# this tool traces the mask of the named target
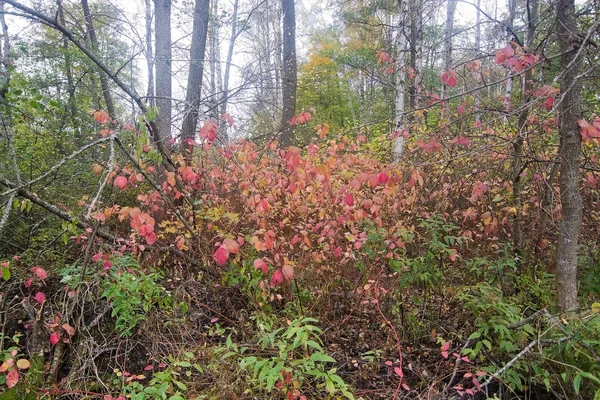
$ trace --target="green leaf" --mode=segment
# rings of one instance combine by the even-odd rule
[[[574,379],[573,381],[573,385],[575,393],[578,394],[579,394],[579,390],[581,381],[582,380],[582,376],[581,374],[577,374]]]
[[[7,268],[2,268],[2,276],[4,280],[4,281],[8,281],[10,279],[11,275],[10,270]]]
[[[313,353],[310,358],[312,361],[327,362],[336,362],[336,360],[330,356],[324,353]]]
[[[190,367],[192,366],[190,362],[184,361],[180,361],[174,364],[177,366],[184,367]]]
[[[468,340],[473,340],[478,338],[482,335],[481,334],[480,332],[475,332],[471,334],[468,338]]]
[[[183,383],[176,380],[172,381],[174,382],[176,386],[180,388],[181,390],[186,391],[187,391],[187,386],[183,384]]]

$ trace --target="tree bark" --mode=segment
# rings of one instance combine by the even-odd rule
[[[532,100],[533,84],[533,69],[527,69],[524,74],[522,88],[522,110],[519,116],[517,136],[513,142],[514,161],[513,166],[513,205],[516,209],[516,213],[513,218],[513,225],[512,229],[513,241],[513,252],[518,275],[524,273],[523,268],[523,237],[522,228],[523,224],[522,217],[522,186],[521,175],[524,171],[523,161],[524,153],[524,141],[526,134],[527,121],[529,114],[529,108],[528,103]],[[528,4],[528,10],[527,33],[526,44],[528,51],[533,47],[536,27],[538,0],[531,0]]]
[[[563,74],[560,80],[560,87],[562,95],[559,106],[560,162],[560,174],[559,181],[562,210],[562,218],[560,225],[556,275],[558,294],[558,305],[561,312],[576,308],[578,304],[577,291],[578,251],[579,237],[582,219],[582,199],[580,191],[580,177],[581,137],[578,124],[578,120],[582,117],[581,106],[581,84],[578,77],[581,67],[581,57],[577,58],[578,48],[572,39],[576,36],[577,31],[574,0],[558,0],[556,8],[557,16],[557,29],[559,45],[562,53],[561,62]]]
[[[236,40],[239,34],[237,27],[237,20],[239,0],[234,0],[232,19],[231,36],[229,44],[225,68],[223,88],[223,91],[220,104],[220,114],[223,115],[227,113],[227,107],[229,92],[229,83],[232,59],[233,57],[233,52]],[[226,121],[222,120],[220,122],[219,131],[223,138],[227,140],[227,125]],[[243,26],[243,28],[248,24],[249,19],[247,19]]]
[[[475,42],[475,46],[476,56],[479,56],[481,44],[481,31],[480,12],[481,0],[477,0],[476,5],[476,25]],[[476,112],[475,116],[475,120],[479,125],[480,121],[480,113],[481,95],[481,91],[477,90],[475,93],[475,108]],[[477,83],[480,82],[482,66],[480,64],[480,68],[477,72]]]
[[[172,63],[171,38],[171,0],[155,0],[155,47],[156,89],[155,87],[156,96],[155,103],[159,110],[156,124],[160,135],[161,146],[165,149],[169,148],[169,142],[171,138],[172,98],[171,67]]]
[[[280,132],[280,140],[283,147],[291,145],[293,140],[293,127],[290,121],[295,114],[296,100],[297,78],[296,43],[295,42],[295,7],[294,0],[282,0],[283,24],[283,56],[282,89],[283,95],[282,114]]]
[[[71,118],[75,118],[76,114],[75,97],[75,88],[73,80],[72,68],[71,61],[71,56],[69,50],[69,46],[68,39],[63,36],[62,49],[64,53],[65,61],[65,69],[67,81],[68,101],[68,105],[67,107]],[[63,7],[62,0],[57,0],[58,12],[58,16],[59,22],[62,26],[66,25]]]
[[[444,47],[443,70],[448,71],[452,69],[453,59],[453,49],[454,19],[454,15],[456,10],[457,2],[456,0],[448,0],[447,5],[446,20],[444,38]],[[445,83],[442,87],[441,97],[443,100],[446,96],[447,89]]]
[[[395,86],[396,92],[395,96],[394,127],[396,132],[402,132],[404,123],[404,115],[406,111],[405,97],[406,91],[406,64],[405,62],[408,42],[405,34],[405,30],[408,19],[408,13],[406,0],[398,0],[400,12],[400,17],[396,34],[395,42],[396,46],[396,81]],[[399,133],[395,140],[393,158],[395,162],[399,162],[402,156],[405,138]]]
[[[200,99],[201,99],[201,94],[206,46],[208,32],[209,12],[210,3],[209,0],[196,0],[194,10],[192,41],[190,51],[190,67],[188,77],[186,100],[186,111],[183,123],[181,138],[185,146],[188,146],[187,140],[195,138]],[[188,150],[190,153],[193,147],[189,146]]]
[[[99,44],[94,25],[88,2],[88,0],[81,0],[81,2],[87,27],[89,37],[93,52],[97,55],[99,55]],[[116,113],[107,76],[101,71],[99,71],[100,79],[103,95],[107,109],[108,114],[113,118],[116,118]]]
[[[154,60],[152,42],[152,15],[151,0],[145,0],[145,18],[146,40],[146,54],[148,74],[147,99],[147,102],[150,106],[154,106],[155,102],[154,94],[155,92],[154,88],[155,84],[154,79]]]

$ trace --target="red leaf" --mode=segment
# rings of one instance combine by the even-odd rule
[[[229,252],[222,246],[218,248],[214,254],[214,258],[217,263],[219,266],[223,266],[226,262],[228,258],[229,254]]]
[[[452,144],[457,144],[463,147],[467,148],[469,145],[471,141],[470,139],[463,136],[456,136],[458,137],[454,137],[450,142]]]
[[[46,297],[44,293],[42,292],[37,292],[34,297],[34,298],[38,303],[42,304],[46,301]]]
[[[380,185],[384,185],[389,181],[389,177],[387,173],[385,172],[381,172],[381,173],[377,175],[377,180]]]
[[[395,366],[394,371],[396,374],[397,375],[401,378],[403,377],[403,372],[401,368],[400,367],[396,367]]]
[[[35,266],[30,269],[31,273],[32,271],[39,279],[43,280],[46,279],[48,275],[46,271],[42,268],[38,266]]]
[[[124,190],[127,184],[127,178],[124,176],[119,176],[114,180],[113,184],[118,187],[122,190]]]
[[[283,274],[281,270],[279,269],[274,272],[274,273],[271,280],[270,287],[273,288],[283,282]]]
[[[16,369],[12,369],[6,376],[6,385],[9,389],[13,387],[18,383],[19,379],[19,373]]]
[[[352,194],[348,193],[349,194],[346,194],[344,198],[344,202],[349,206],[353,206],[354,204],[354,200]]]
[[[58,343],[60,339],[60,334],[57,332],[55,332],[50,335],[50,342],[53,346],[57,344]]]
[[[552,110],[553,106],[554,106],[555,100],[553,97],[548,97],[544,102],[542,105],[543,108],[549,111]]]
[[[92,257],[92,259],[95,263],[96,262],[103,257],[103,253],[102,252],[100,252],[96,254]]]
[[[268,265],[261,259],[255,259],[253,264],[255,269],[259,269],[262,270],[263,274],[266,275],[268,274]]]
[[[205,139],[210,142],[214,141],[216,139],[218,131],[218,127],[216,123],[215,122],[211,120],[206,120],[208,121],[205,121],[202,128],[200,129],[199,134],[202,139]]]

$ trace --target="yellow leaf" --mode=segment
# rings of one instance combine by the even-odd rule
[[[19,359],[16,364],[18,369],[26,369],[30,368],[30,363],[28,360],[24,359]]]

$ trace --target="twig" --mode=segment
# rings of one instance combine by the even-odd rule
[[[527,324],[533,321],[539,317],[546,314],[548,309],[544,308],[536,312],[530,316],[516,323],[507,326],[508,329],[515,329]]]

